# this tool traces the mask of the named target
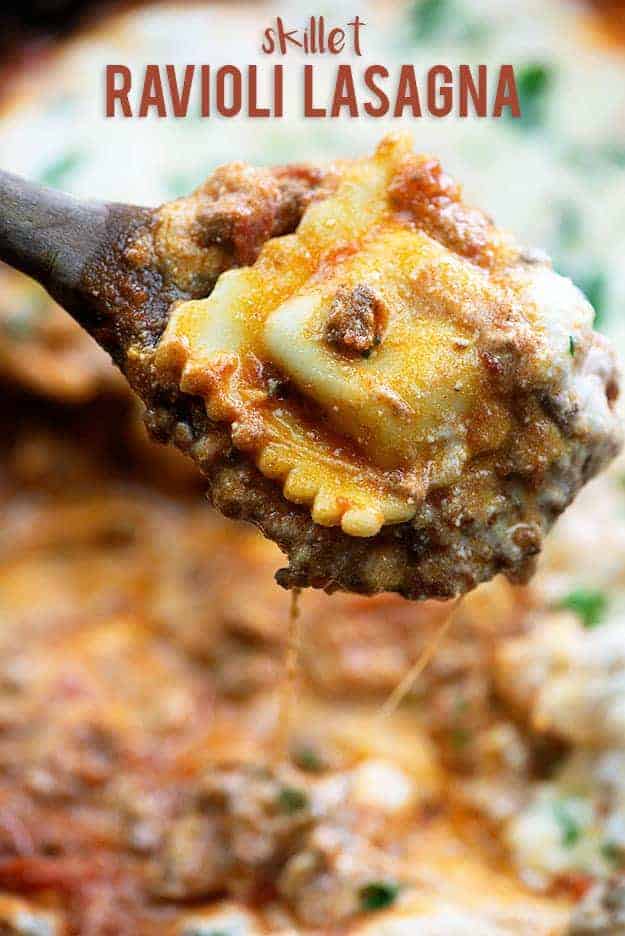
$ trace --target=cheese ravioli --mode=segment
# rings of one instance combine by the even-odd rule
[[[582,346],[592,323],[592,309],[570,282],[547,270],[542,259],[531,256],[519,264],[519,251],[483,214],[463,204],[459,189],[433,159],[413,154],[407,137],[388,137],[371,157],[340,166],[336,191],[308,208],[295,233],[267,241],[254,265],[222,273],[210,297],[175,306],[157,352],[158,365],[178,372],[182,391],[204,397],[210,419],[230,424],[233,446],[249,454],[263,474],[279,483],[287,500],[309,506],[314,523],[339,526],[350,536],[372,537],[385,525],[410,520],[430,490],[454,484],[473,459],[483,462],[485,496],[490,496],[493,461],[524,430],[514,406],[525,385],[561,381],[573,366],[571,343]],[[537,412],[536,419],[543,424],[543,465],[562,454],[561,432]],[[528,442],[535,458],[536,439]]]
[[[547,258],[538,251],[523,251],[484,214],[463,202],[461,190],[433,158],[414,154],[408,137],[384,139],[373,156],[333,166],[336,184],[311,201],[294,233],[267,239],[253,265],[223,272],[208,298],[180,302],[171,309],[168,325],[153,355],[159,373],[169,375],[183,392],[203,399],[211,423],[228,427],[231,444],[278,486],[286,501],[308,508],[314,525],[340,528],[347,537],[376,537],[384,527],[397,525],[401,542],[420,562],[432,549],[445,558],[445,592],[464,588],[500,567],[524,567],[539,548],[543,532],[586,479],[616,451],[621,438],[614,407],[619,385],[613,355],[606,342],[592,331],[593,309],[571,281],[554,273]],[[467,585],[450,583],[452,564],[464,561]],[[396,546],[386,549],[388,569],[397,565]],[[478,553],[485,570],[469,569]]]

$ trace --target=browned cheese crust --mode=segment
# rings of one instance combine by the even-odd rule
[[[5,535],[0,545],[0,599],[4,613],[0,644],[0,933],[62,936],[177,936],[223,930],[222,897],[255,919],[249,934],[274,933],[278,913],[281,932],[361,934],[381,918],[364,912],[358,893],[371,882],[389,880],[401,884],[401,902],[389,912],[402,914],[412,899],[416,914],[437,913],[449,903],[472,920],[474,891],[484,894],[484,919],[496,909],[520,920],[514,934],[558,932],[549,923],[560,911],[523,891],[486,822],[475,823],[459,785],[472,775],[501,782],[528,785],[534,741],[526,732],[517,739],[492,680],[492,646],[523,630],[528,598],[502,581],[468,598],[445,645],[419,682],[417,705],[387,718],[383,732],[371,728],[383,699],[430,644],[447,612],[437,601],[411,606],[392,595],[369,598],[308,592],[301,600],[302,660],[289,763],[275,756],[289,598],[270,579],[278,551],[242,524],[234,528],[179,487],[166,496],[141,482],[142,468],[131,461],[119,465],[114,447],[121,416],[104,405],[51,419],[51,406],[21,407],[16,399],[0,447],[0,514]],[[496,758],[487,742],[498,723],[528,758]],[[385,793],[399,786],[405,799],[387,809],[366,791],[380,787],[380,762]],[[424,732],[431,732],[449,770],[440,768]]]
[[[181,391],[177,381],[154,365],[151,355],[165,328],[172,308],[180,301],[209,295],[222,271],[253,263],[267,239],[295,231],[307,206],[335,192],[341,168],[336,165],[326,171],[300,166],[268,170],[236,164],[220,168],[194,193],[147,215],[132,233],[116,240],[112,229],[113,248],[93,264],[85,277],[88,289],[107,278],[111,281],[102,308],[116,311],[94,334],[111,352],[146,405],[146,425],[156,440],[173,443],[195,460],[209,481],[210,500],[225,516],[253,523],[288,555],[289,565],[277,573],[277,581],[286,588],[305,586],[370,594],[390,590],[412,599],[455,596],[502,571],[514,582],[528,580],[545,532],[579,489],[619,448],[617,435],[568,446],[567,456],[546,461],[545,450],[565,448],[576,432],[576,414],[546,386],[537,386],[525,372],[530,334],[505,328],[509,309],[497,309],[491,330],[483,329],[483,365],[518,427],[494,456],[491,439],[482,440],[486,455],[474,457],[456,484],[430,489],[410,521],[385,525],[375,536],[351,537],[338,526],[322,526],[313,522],[309,508],[286,500],[279,485],[263,475],[246,453],[233,445],[229,425],[208,419],[203,398]],[[518,251],[494,226],[487,216],[464,203],[459,189],[442,170],[437,160],[408,155],[389,189],[389,199],[403,224],[416,228],[503,284],[509,273],[523,276],[537,266],[547,268],[544,258]],[[376,345],[386,310],[367,285],[336,296],[326,340],[347,355],[367,355]],[[611,362],[605,375],[605,391],[612,408],[619,392],[614,361],[597,335],[587,341],[598,346]],[[497,482],[496,496],[488,501],[476,495],[482,470],[492,471]],[[264,393],[281,393],[280,375],[267,366],[258,376]],[[423,282],[419,289],[442,290],[440,302],[453,301],[453,283]],[[472,450],[480,452],[481,419],[473,422]]]

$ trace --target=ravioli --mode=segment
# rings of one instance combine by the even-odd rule
[[[495,459],[517,443],[528,422],[527,408],[520,417],[518,401],[530,388],[561,388],[572,367],[571,343],[583,346],[592,323],[592,309],[569,281],[555,275],[540,257],[524,255],[486,216],[462,202],[461,191],[433,158],[413,154],[409,137],[386,137],[372,157],[339,165],[337,190],[308,207],[295,233],[266,241],[254,265],[223,272],[209,297],[175,305],[154,358],[160,370],[174,374],[183,392],[203,397],[210,420],[229,425],[233,446],[248,455],[265,476],[279,483],[286,500],[309,507],[313,521],[356,537],[373,537],[386,525],[410,521],[430,492],[458,483],[469,464],[484,463],[484,497],[490,496]],[[563,454],[560,429],[550,423],[543,434],[539,457],[544,468]]]

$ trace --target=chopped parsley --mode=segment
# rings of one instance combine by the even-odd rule
[[[606,168],[625,168],[625,146],[619,143],[613,142],[602,143],[594,141],[587,143],[577,143],[569,146],[565,151],[566,158],[573,167],[587,171],[602,171]]]
[[[569,277],[584,294],[595,310],[594,327],[600,328],[605,318],[607,283],[606,275],[600,270],[581,272],[572,272],[566,268],[566,264],[557,263],[557,270],[563,275]]]
[[[600,848],[601,855],[608,863],[616,867],[621,867],[625,862],[625,854],[623,848],[614,842],[608,840],[603,842]]]
[[[570,201],[562,201],[558,206],[558,235],[560,243],[564,246],[570,248],[578,244],[582,236],[583,224],[581,214],[577,205]]]
[[[206,928],[201,924],[195,924],[188,928],[184,929],[182,936],[234,936],[234,934],[226,930],[220,929],[218,930],[210,928]]]
[[[570,610],[578,616],[583,626],[587,629],[593,629],[601,623],[608,606],[608,599],[604,592],[594,589],[577,588],[573,590],[561,600],[559,607]]]
[[[619,168],[625,168],[625,147],[619,143],[614,143],[610,142],[600,145],[600,156],[606,161]]]
[[[603,321],[604,317],[605,309],[606,288],[607,284],[605,274],[600,271],[598,271],[578,277],[576,283],[595,310],[594,328],[598,328]]]
[[[234,936],[234,932],[222,929],[218,929],[208,928],[201,923],[197,924],[195,923],[183,930],[182,936]]]
[[[466,747],[470,740],[471,736],[469,731],[465,723],[469,710],[469,702],[459,693],[454,702],[454,716],[451,734],[451,742],[453,747],[459,751]]]
[[[534,62],[520,67],[517,71],[516,76],[521,114],[520,118],[512,121],[526,129],[536,129],[544,123],[549,92],[553,84],[554,72],[552,67],[544,63]]]
[[[294,814],[306,808],[309,802],[307,794],[303,791],[295,787],[287,787],[282,788],[278,797],[278,805],[281,811],[289,815]]]
[[[562,845],[566,848],[571,848],[579,841],[581,834],[581,829],[579,824],[572,814],[565,800],[561,800],[554,803],[553,813],[560,830]]]
[[[452,0],[417,0],[414,7],[413,14],[414,29],[416,38],[420,40],[430,38],[440,33],[445,23],[451,17],[452,9]]]
[[[415,0],[412,9],[412,25],[414,38],[418,41],[430,40],[438,37],[452,35],[456,38],[473,43],[481,43],[488,34],[489,26],[487,19],[480,15],[469,13],[458,0]]]
[[[302,746],[295,749],[292,756],[295,763],[299,768],[307,772],[314,773],[318,773],[324,770],[324,764],[322,759],[318,752],[311,746]]]
[[[77,168],[84,160],[84,154],[75,150],[68,150],[63,154],[47,166],[40,174],[39,178],[42,183],[49,186],[60,188],[66,183]]]
[[[575,357],[576,345],[575,339],[573,335],[569,335],[569,352],[572,357]]]
[[[380,881],[373,881],[361,888],[359,892],[359,902],[362,911],[367,912],[382,910],[392,905],[395,901],[399,892],[399,887],[395,882],[382,880]]]
[[[455,725],[452,731],[451,738],[452,746],[458,751],[463,750],[469,744],[471,736],[468,730],[464,727],[460,725]]]

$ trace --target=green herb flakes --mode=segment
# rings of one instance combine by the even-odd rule
[[[556,268],[560,274],[569,277],[584,294],[595,310],[594,327],[599,329],[605,320],[608,282],[606,276],[601,270],[589,271],[572,271],[568,269],[565,263],[557,263]]]
[[[567,609],[575,613],[579,618],[583,626],[587,629],[593,629],[601,623],[608,607],[608,599],[603,591],[592,589],[579,588],[572,591],[561,600],[559,608]]]
[[[389,881],[373,881],[362,887],[359,892],[359,899],[361,910],[365,912],[370,912],[385,909],[394,903],[399,893],[399,887],[395,882]]]
[[[49,186],[60,188],[68,181],[80,164],[84,162],[84,154],[74,150],[69,150],[63,154],[47,166],[40,174],[39,178],[42,183]]]
[[[311,746],[302,746],[295,749],[292,755],[294,763],[302,770],[312,773],[318,773],[324,771],[324,765],[323,760],[319,753]]]
[[[417,0],[414,7],[413,18],[415,37],[420,40],[430,38],[440,33],[444,25],[451,18],[452,10],[452,0]]]
[[[488,19],[477,12],[471,12],[461,0],[414,0],[411,18],[414,38],[418,41],[427,41],[443,37],[456,39],[476,45],[484,42],[488,35],[490,27]]]
[[[581,214],[578,206],[570,201],[563,201],[557,206],[558,226],[558,237],[561,244],[565,247],[570,248],[575,246],[580,243],[583,231],[583,224]]]
[[[307,794],[303,791],[295,787],[283,787],[278,796],[278,805],[281,811],[289,815],[292,815],[306,808],[309,802]]]
[[[469,704],[466,698],[459,692],[454,701],[453,712],[454,718],[451,733],[451,742],[453,747],[459,751],[466,747],[470,741],[471,737],[466,721],[469,714]]]
[[[193,927],[184,930],[182,936],[233,936],[232,933],[225,930],[218,930],[205,928],[201,926],[194,925]]]
[[[605,275],[599,271],[576,278],[576,283],[595,310],[594,328],[598,328],[602,324],[605,316],[605,310],[606,290],[607,284]]]
[[[600,847],[600,852],[605,861],[616,868],[622,867],[625,862],[625,854],[624,849],[614,842],[608,840],[602,843]]]
[[[460,751],[467,747],[470,741],[470,735],[467,729],[458,725],[453,728],[451,736],[451,743],[455,750]]]
[[[566,848],[571,848],[579,841],[581,834],[580,826],[572,814],[568,805],[563,799],[554,803],[553,811],[555,819],[560,829],[562,845]]]
[[[521,113],[521,117],[512,121],[526,129],[536,129],[544,123],[549,92],[553,84],[554,74],[552,67],[544,63],[535,62],[527,64],[517,69],[516,75]]]

